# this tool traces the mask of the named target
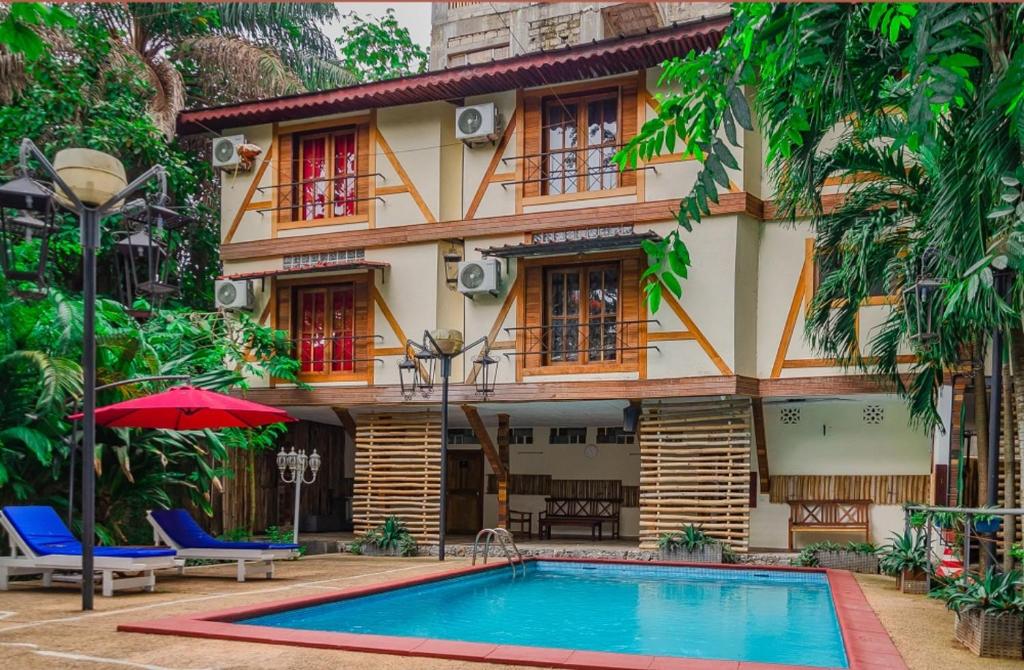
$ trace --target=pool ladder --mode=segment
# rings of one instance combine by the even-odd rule
[[[507,559],[512,570],[513,579],[517,574],[516,565],[521,566],[523,577],[526,570],[524,560],[517,546],[511,533],[506,528],[486,528],[478,532],[474,541],[472,559],[472,564],[475,566],[481,538],[484,538],[483,564],[486,564],[489,554],[489,549],[492,539],[496,539]]]

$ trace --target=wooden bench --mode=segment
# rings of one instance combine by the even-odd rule
[[[621,499],[554,498],[550,497],[546,499],[546,509],[539,513],[539,538],[551,539],[551,527],[557,525],[587,526],[591,528],[592,539],[603,539],[603,523],[610,523],[613,538],[619,538],[619,530]]]
[[[790,515],[788,527],[789,549],[794,550],[794,537],[797,532],[805,531],[824,532],[856,532],[863,533],[865,542],[870,541],[870,529],[869,510],[872,500],[787,500],[790,507]]]

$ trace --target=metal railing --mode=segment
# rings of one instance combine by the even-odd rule
[[[333,372],[355,372],[359,363],[373,362],[383,364],[383,359],[371,356],[360,356],[356,354],[364,345],[360,342],[382,340],[383,336],[377,334],[371,335],[356,335],[346,336],[326,335],[301,338],[292,338],[293,354],[300,364],[299,374],[329,374]],[[304,357],[302,347],[303,343],[308,343],[310,348],[321,347],[320,356],[316,357]],[[305,368],[313,365],[322,367],[318,370],[310,370]],[[335,364],[340,364],[340,369],[334,368]],[[350,350],[350,354],[346,355],[346,348]]]
[[[623,353],[629,351],[659,349],[656,345],[641,344],[641,335],[650,323],[661,324],[657,319],[614,321],[599,319],[590,322],[564,323],[539,326],[507,327],[503,330],[516,338],[516,351],[503,353],[506,357],[521,356],[540,356],[543,365],[574,364],[592,364],[621,362]]]
[[[526,568],[523,557],[515,543],[513,536],[506,528],[486,528],[479,531],[474,541],[471,565],[475,566],[481,537],[485,538],[484,543],[483,564],[486,564],[489,554],[491,540],[496,538],[511,567],[513,578],[517,576],[516,564],[522,567],[523,576],[525,576]]]
[[[970,570],[972,539],[978,543],[979,551],[987,554],[989,565],[998,567],[997,552],[1000,529],[989,532],[979,533],[976,529],[976,517],[980,516],[1000,518],[1001,528],[1005,528],[1008,519],[1018,516],[1015,527],[1020,528],[1023,520],[1019,518],[1024,516],[1024,508],[968,508],[920,505],[904,505],[904,529],[907,534],[914,528],[921,528],[925,534],[926,573],[930,590],[933,571],[933,544],[932,537],[935,530],[951,530],[963,534],[959,540],[963,570],[965,574]],[[940,514],[957,514],[962,521],[957,528],[938,528],[935,517]],[[954,543],[945,541],[940,534],[938,541],[939,548],[947,546],[955,550]],[[914,523],[912,517],[916,514],[924,514],[923,524]],[[1009,539],[1012,545],[1016,540],[1016,531]]]

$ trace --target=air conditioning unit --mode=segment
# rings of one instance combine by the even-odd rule
[[[456,138],[471,146],[497,141],[501,123],[500,114],[495,103],[485,103],[476,105],[456,108]]]
[[[480,260],[464,261],[459,264],[458,271],[458,290],[463,294],[470,297],[480,294],[487,293],[496,296],[500,287],[500,261],[495,258],[485,258]]]
[[[255,305],[255,298],[251,280],[239,280],[221,279],[215,281],[215,303],[217,308],[228,310],[241,310],[252,311]]]
[[[215,138],[212,144],[212,167],[224,169],[226,168],[237,169],[242,167],[242,163],[241,156],[238,154],[237,147],[246,143],[245,135],[234,135]]]

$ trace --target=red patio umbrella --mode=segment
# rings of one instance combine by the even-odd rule
[[[101,407],[96,409],[96,424],[109,427],[193,430],[236,427],[249,428],[274,423],[296,421],[283,410],[215,392],[189,386],[178,386],[159,393]],[[72,420],[82,420],[83,414],[79,413],[68,417]]]

